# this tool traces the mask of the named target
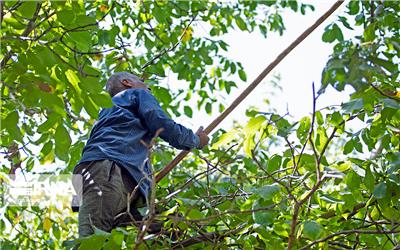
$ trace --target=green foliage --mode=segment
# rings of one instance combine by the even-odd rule
[[[354,90],[349,101],[338,107],[327,107],[297,121],[275,112],[248,112],[248,121],[239,123],[231,131],[218,130],[213,136],[211,146],[187,159],[157,186],[155,205],[160,214],[149,216],[162,221],[167,232],[160,234],[144,234],[136,227],[118,228],[109,233],[96,229],[95,235],[75,241],[77,233],[76,216],[67,208],[13,207],[3,203],[0,224],[2,229],[2,249],[50,249],[69,248],[80,243],[80,249],[144,249],[148,246],[157,249],[185,246],[195,249],[225,249],[232,247],[243,249],[274,249],[295,248],[328,249],[336,247],[386,249],[398,248],[400,217],[400,139],[399,62],[400,52],[400,5],[395,1],[350,1],[345,11],[332,23],[328,24],[321,40],[336,45],[322,73],[321,94],[330,86],[341,92],[348,86]],[[121,1],[110,2],[94,1],[2,1],[1,92],[1,143],[5,153],[0,179],[5,186],[7,173],[37,171],[41,164],[58,163],[54,173],[70,173],[79,159],[85,141],[100,109],[112,106],[111,98],[103,90],[106,79],[113,72],[130,70],[151,81],[152,91],[165,110],[175,116],[195,117],[196,107],[214,115],[224,109],[219,97],[248,80],[244,67],[226,56],[229,46],[220,36],[234,29],[246,32],[259,32],[266,37],[271,32],[284,32],[284,20],[280,14],[285,8],[305,14],[312,6],[295,1],[245,1],[216,3],[212,1]],[[159,142],[154,148],[152,158],[154,169],[159,170],[173,158],[175,151]],[[162,79],[171,76],[180,80],[178,89],[171,89]],[[208,38],[197,32],[197,24],[205,27]],[[360,31],[355,37],[348,37],[344,29]]]

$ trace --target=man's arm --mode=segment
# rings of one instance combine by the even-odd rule
[[[193,131],[175,122],[166,115],[155,98],[149,91],[141,89],[134,89],[133,93],[135,97],[136,105],[138,114],[152,134],[155,134],[161,127],[163,130],[160,134],[161,138],[166,141],[172,146],[178,149],[188,150],[194,148],[202,148],[208,143],[209,137],[202,131],[198,131],[196,135]]]

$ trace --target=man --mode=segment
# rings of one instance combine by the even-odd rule
[[[82,201],[79,211],[79,236],[83,237],[93,234],[94,226],[108,232],[113,228],[122,225],[133,216],[135,220],[142,219],[136,207],[144,204],[150,193],[152,174],[149,165],[148,152],[152,139],[158,135],[164,140],[177,149],[189,150],[195,148],[202,149],[208,142],[210,138],[202,131],[195,133],[170,119],[164,112],[146,85],[135,75],[125,72],[120,72],[111,76],[107,82],[106,88],[112,97],[113,107],[101,110],[98,121],[94,126],[82,154],[82,158],[74,170],[74,174],[82,176],[81,188],[74,182],[77,192],[81,191]],[[128,196],[131,192],[136,194],[130,205],[129,217],[126,215],[128,203]],[[138,184],[137,192],[132,192]]]

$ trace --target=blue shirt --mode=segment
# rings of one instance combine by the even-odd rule
[[[188,150],[198,147],[200,142],[199,137],[190,130],[181,125],[176,123],[166,115],[155,98],[149,91],[142,89],[128,89],[119,93],[112,98],[114,105],[112,108],[101,109],[98,120],[92,129],[89,140],[83,150],[82,158],[78,165],[85,162],[107,159],[114,161],[126,169],[140,186],[141,193],[147,198],[150,193],[151,182],[151,178],[145,178],[145,175],[151,175],[148,159],[148,148],[145,144],[149,145],[152,139],[160,128],[164,130],[158,135],[172,146],[178,149]]]

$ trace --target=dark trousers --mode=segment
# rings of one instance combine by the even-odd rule
[[[119,166],[115,162],[108,160],[101,160],[82,164],[74,169],[73,185],[76,191],[81,198],[81,205],[79,209],[79,214],[78,218],[79,224],[79,237],[83,237],[88,236],[94,233],[94,227],[109,232],[114,228],[120,226],[126,226],[130,224],[134,224],[142,220],[142,217],[136,208],[143,205],[143,198],[138,189],[135,196],[131,200],[128,212],[128,194],[131,194],[137,184],[130,176],[125,169]]]

